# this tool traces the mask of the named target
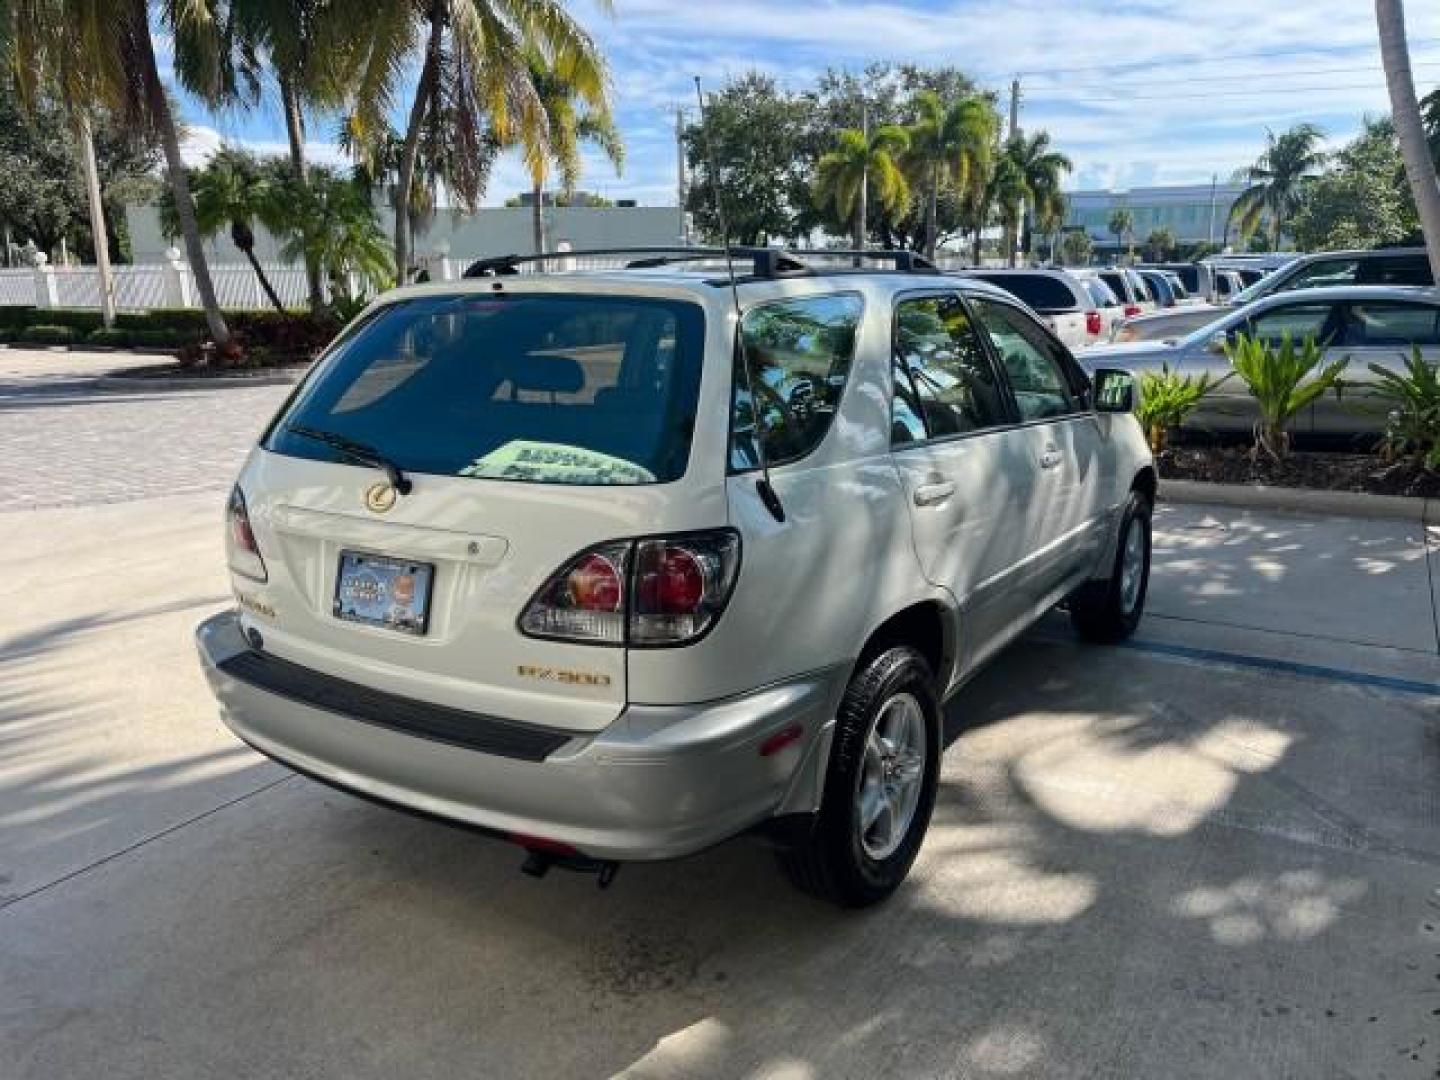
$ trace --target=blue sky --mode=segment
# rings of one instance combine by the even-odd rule
[[[592,0],[577,0],[574,10],[600,42],[611,62],[617,113],[629,156],[623,177],[597,159],[590,161],[582,186],[616,197],[675,204],[674,106],[693,103],[692,77],[699,74],[711,88],[752,68],[769,72],[793,89],[804,89],[829,65],[857,70],[874,60],[957,65],[1002,94],[1017,73],[1023,81],[1022,127],[1047,129],[1076,165],[1071,188],[1132,187],[1158,183],[1207,182],[1213,170],[1223,178],[1258,154],[1267,126],[1278,129],[1303,120],[1320,123],[1337,143],[1355,132],[1363,115],[1388,111],[1369,0],[913,0],[907,3],[844,0],[614,0],[614,16],[602,15]],[[275,108],[217,117],[186,101],[186,122],[193,128],[186,154],[197,159],[223,140],[277,152],[283,148],[283,123]],[[1421,92],[1440,81],[1440,5],[1413,1],[1407,6],[1412,51]],[[497,205],[527,185],[517,160],[500,161],[485,202]],[[339,160],[332,118],[316,118],[309,134],[316,160]]]

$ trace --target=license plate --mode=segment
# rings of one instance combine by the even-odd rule
[[[431,564],[351,551],[341,551],[332,613],[338,618],[418,636],[426,634],[434,568]]]

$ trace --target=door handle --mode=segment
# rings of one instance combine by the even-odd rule
[[[1041,468],[1047,470],[1059,467],[1062,463],[1063,457],[1057,448],[1053,446],[1048,446],[1043,451],[1040,457],[1039,462]]]
[[[920,485],[915,488],[913,495],[914,504],[919,507],[931,506],[943,502],[954,493],[955,485],[951,480]]]

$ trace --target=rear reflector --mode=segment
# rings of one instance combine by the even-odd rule
[[[1124,315],[1128,318],[1140,315],[1142,310],[1138,305],[1132,304],[1127,304],[1124,309]]]
[[[506,838],[528,850],[565,857],[577,856],[581,854],[579,850],[567,843],[557,840],[518,833],[509,833]]]
[[[803,727],[799,724],[794,724],[769,737],[760,745],[759,752],[760,756],[765,757],[773,756],[789,746],[799,741],[803,734]]]

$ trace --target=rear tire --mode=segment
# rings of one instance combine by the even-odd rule
[[[853,676],[839,708],[821,809],[809,838],[779,854],[781,865],[794,884],[805,891],[845,907],[864,907],[885,900],[906,877],[928,829],[938,785],[940,750],[940,708],[931,670],[916,649],[900,645],[867,661]]]
[[[1115,560],[1108,578],[1087,583],[1070,598],[1069,607],[1072,624],[1082,638],[1096,643],[1113,644],[1129,638],[1141,622],[1148,589],[1152,544],[1151,505],[1141,493],[1132,491],[1122,514],[1118,535]]]

